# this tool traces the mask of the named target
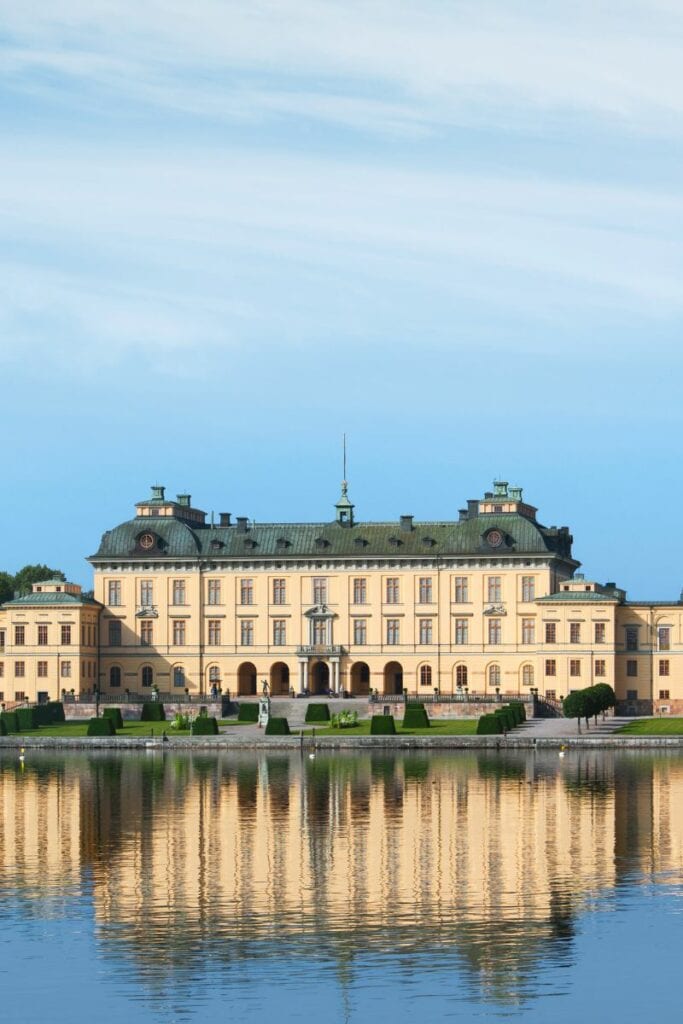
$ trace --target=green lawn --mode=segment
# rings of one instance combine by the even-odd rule
[[[637,720],[624,726],[617,731],[618,734],[625,735],[683,735],[683,718],[655,718],[651,719]]]
[[[170,721],[162,722],[125,721],[123,730],[119,729],[115,735],[119,736],[128,737],[160,736],[164,731],[171,735],[189,735],[188,731],[172,729]],[[13,735],[26,736],[57,737],[71,737],[75,738],[87,735],[88,720],[81,722],[68,722],[48,726],[44,726],[34,730],[25,730]]]
[[[447,735],[476,735],[477,720],[450,720],[444,721],[434,720],[429,728],[423,729],[402,729],[398,720],[396,724],[396,735],[434,736]],[[367,720],[352,728],[337,729],[329,727],[321,728],[315,727],[315,737],[336,736],[359,736],[370,735],[370,720]],[[307,730],[304,735],[311,735],[311,731]]]

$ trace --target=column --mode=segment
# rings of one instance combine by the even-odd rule
[[[303,664],[303,677],[304,691],[308,689],[308,674],[309,666],[308,659],[306,659]]]
[[[302,695],[305,689],[306,683],[306,668],[307,662],[304,660],[299,660],[299,691]]]
[[[335,659],[331,659],[331,673],[332,679],[331,679],[333,695],[338,696],[339,676],[338,672],[339,668],[339,662]]]

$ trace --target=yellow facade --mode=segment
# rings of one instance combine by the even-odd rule
[[[387,523],[358,523],[344,484],[333,521],[315,524],[255,523],[226,514],[209,523],[187,494],[170,501],[161,486],[136,507],[136,517],[106,533],[92,561],[95,600],[61,606],[23,598],[0,608],[0,659],[3,700],[69,691],[143,694],[156,686],[162,694],[209,694],[213,689],[244,696],[256,694],[266,679],[274,695],[335,693],[380,694],[530,693],[559,699],[572,690],[603,681],[613,685],[622,704],[634,713],[683,711],[683,605],[631,603],[614,584],[599,585],[578,575],[568,528],[544,527],[518,489],[498,480],[483,499],[470,501],[453,522],[417,522],[407,514]],[[75,628],[68,651],[60,642],[62,624]],[[49,625],[49,645],[38,645],[39,626]],[[16,627],[25,625],[23,650],[18,650]],[[15,674],[23,660],[23,677]]]

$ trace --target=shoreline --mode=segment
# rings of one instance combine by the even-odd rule
[[[683,736],[621,736],[615,735],[558,737],[446,736],[438,737],[408,736],[302,737],[297,736],[234,738],[222,734],[214,737],[130,737],[62,737],[10,736],[0,737],[0,753],[4,750],[28,749],[80,751],[89,749],[119,751],[136,750],[229,751],[234,750],[325,751],[368,750],[472,750],[481,749],[490,751],[568,749],[683,749]]]

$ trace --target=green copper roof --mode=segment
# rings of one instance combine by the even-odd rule
[[[601,603],[619,603],[619,597],[613,593],[606,593],[573,591],[564,591],[545,596],[537,599],[535,603],[556,603],[560,602],[567,603],[582,603],[586,602]]]
[[[524,516],[514,513],[501,514],[485,514],[458,521],[442,522],[413,522],[411,530],[404,530],[399,522],[357,523],[350,527],[337,522],[249,524],[246,530],[239,525],[199,527],[171,517],[139,517],[124,523],[103,535],[99,549],[92,557],[92,561],[129,558],[154,560],[159,558],[266,559],[351,557],[356,558],[380,557],[391,558],[467,555],[486,555],[497,558],[522,554],[551,554],[571,561],[571,537],[567,529],[547,528]],[[503,543],[493,548],[486,542],[486,534],[495,528],[503,537]],[[152,534],[156,541],[155,546],[145,549],[138,543],[144,534]]]
[[[76,594],[61,592],[42,592],[32,593],[6,602],[0,607],[23,606],[69,606],[90,605],[102,608],[101,604],[93,598],[86,597],[81,594]]]

